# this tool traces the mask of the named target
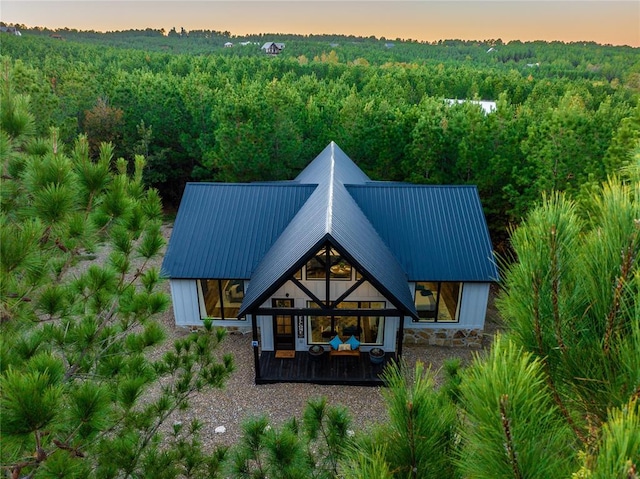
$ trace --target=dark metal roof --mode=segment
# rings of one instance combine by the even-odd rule
[[[408,281],[496,281],[498,277],[487,227],[476,188],[469,186],[423,186],[404,183],[372,182],[333,141],[293,181],[244,184],[190,183],[185,190],[163,266],[163,273],[172,278],[233,278],[250,279],[239,314],[243,315],[257,308],[311,256],[327,241],[352,262],[391,303],[405,314],[417,316]]]
[[[327,240],[346,253],[365,271],[382,294],[398,308],[408,314],[417,316],[407,277],[401,266],[346,190],[344,182],[365,183],[368,178],[333,141],[296,179],[300,181],[318,181],[318,187],[265,256],[252,276],[239,313],[240,316],[261,304],[291,273],[300,260],[313,254]]]
[[[365,185],[348,185],[347,189],[407,273],[409,280],[418,281],[495,281],[499,279],[488,230],[476,186],[439,186],[376,182],[372,182]]]
[[[302,183],[324,184],[328,184],[333,181],[343,185],[348,184],[364,184],[371,181],[367,175],[343,152],[335,142],[331,142],[315,159],[308,164],[295,180]]]
[[[174,225],[172,236],[163,263],[163,273],[172,278],[237,278],[248,279],[264,255],[315,189],[317,185],[307,185],[294,182],[274,183],[264,184],[189,183],[186,187]]]

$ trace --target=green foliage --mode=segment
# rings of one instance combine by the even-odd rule
[[[345,449],[350,442],[349,435],[349,428],[351,424],[351,418],[347,410],[342,407],[328,407],[325,397],[308,401],[303,416],[303,430],[310,441],[315,441],[319,443],[319,453],[321,458],[315,460],[320,469],[336,474],[338,470],[338,463]]]
[[[640,385],[638,374],[638,344],[636,332],[639,325],[637,300],[639,293],[637,252],[640,248],[638,189],[637,180],[624,184],[614,179],[604,185],[597,195],[578,206],[559,194],[548,198],[541,207],[531,212],[526,223],[512,234],[512,242],[518,261],[507,268],[505,276],[505,290],[497,303],[513,340],[540,359],[555,401],[578,437],[586,443],[594,441],[588,436],[599,430],[593,427],[606,420],[608,409],[625,405]],[[583,210],[585,221],[579,216]]]
[[[13,95],[9,94],[9,83],[6,77],[2,83],[2,100],[0,104],[0,122],[3,126],[3,129],[8,136],[19,142],[23,142],[35,132],[35,120],[29,109],[29,100],[28,96],[22,95]]]
[[[59,33],[69,41],[61,42],[47,37],[47,30],[26,30],[22,38],[3,38],[4,84],[19,90],[14,105],[28,96],[39,105],[37,128],[43,134],[51,124],[60,124],[60,137],[67,142],[83,130],[88,133],[83,147],[103,159],[99,141],[113,141],[111,156],[131,158],[140,154],[145,156],[144,181],[158,189],[165,201],[177,206],[186,180],[243,181],[290,179],[331,140],[335,140],[372,178],[442,184],[478,184],[494,239],[501,242],[508,224],[519,221],[544,192],[556,187],[576,196],[585,180],[598,184],[627,161],[638,135],[638,61],[634,49],[590,44],[447,40],[432,44],[397,40],[393,49],[377,38],[279,35],[288,46],[278,58],[267,58],[256,44],[223,49],[229,32],[202,31],[166,36],[154,30],[99,33],[65,30]],[[471,103],[450,105],[442,99],[496,100],[498,109],[489,115]],[[84,164],[86,180],[95,187],[104,179],[104,162]],[[109,212],[123,209],[111,200],[100,227],[108,221]],[[271,38],[250,34],[245,40],[263,43]],[[15,124],[32,121],[16,112]]]
[[[460,386],[462,379],[462,360],[459,358],[452,358],[444,361],[443,368],[445,376],[445,382],[441,387],[442,392],[448,396],[454,403],[459,404],[460,400]]]
[[[318,398],[308,402],[304,410],[302,428],[298,427],[298,422],[294,419],[277,428],[272,427],[265,416],[246,419],[242,426],[242,436],[238,444],[230,450],[225,462],[227,471],[232,477],[245,478],[274,478],[289,479],[314,477],[319,478],[337,477],[339,460],[351,443],[349,427],[351,419],[345,408],[329,406],[325,398]]]
[[[461,388],[461,406],[465,412],[460,430],[462,441],[458,465],[463,477],[492,478],[498,477],[529,478],[567,477],[574,465],[571,460],[575,446],[570,429],[564,421],[553,401],[550,391],[545,388],[545,379],[541,362],[519,348],[513,342],[497,337],[487,358],[479,358],[465,373]]]
[[[1,381],[2,399],[2,424],[3,434],[9,437],[26,435],[47,427],[56,417],[61,406],[62,388],[58,382],[54,382],[48,373],[36,371],[23,373],[10,369],[4,373]]]
[[[95,437],[109,425],[110,404],[109,391],[105,386],[86,381],[76,386],[70,391],[68,409],[66,413],[68,416],[67,420],[69,424],[79,424],[78,437],[78,441],[84,441]]]
[[[349,471],[350,477],[366,477],[367,471],[379,471],[382,477],[416,478],[438,478],[455,477],[453,458],[455,429],[457,424],[456,410],[446,394],[435,390],[434,375],[418,361],[411,377],[403,371],[406,367],[395,364],[385,370],[384,377],[387,388],[383,392],[389,416],[388,422],[382,424],[371,433],[367,433],[357,438],[356,447],[348,450],[343,465]]]
[[[222,387],[233,369],[233,360],[227,356],[218,361],[214,352],[226,334],[210,327],[177,341],[172,352],[157,360],[149,353],[163,341],[165,332],[153,316],[167,308],[169,298],[157,289],[161,282],[160,273],[148,263],[158,257],[164,244],[160,227],[161,204],[157,193],[146,191],[142,182],[143,159],[136,158],[132,175],[125,160],[113,161],[113,147],[102,144],[98,159],[91,159],[86,138],[80,137],[69,154],[55,130],[34,149],[28,122],[17,122],[9,111],[0,120],[1,136],[4,142],[0,242],[0,314],[0,425],[2,429],[2,468],[16,477],[176,477],[187,473],[194,478],[214,469],[219,458],[203,453],[198,437],[200,428],[195,424],[181,433],[163,437],[160,431],[175,410],[186,408],[191,395],[208,387]],[[22,108],[11,89],[3,89],[2,104]],[[108,260],[95,262],[93,252]]]
[[[123,111],[119,109],[110,107],[104,98],[98,98],[94,107],[90,110],[85,111],[83,125],[83,129],[87,136],[90,147],[93,153],[97,152],[100,145],[104,143],[112,143],[118,139],[123,122]]]
[[[461,385],[490,381],[487,361],[473,365],[473,382],[457,363],[448,364],[444,389],[434,393],[429,373],[420,372],[418,386],[390,376],[390,421],[359,442],[362,455],[343,454],[349,425],[347,412],[313,400],[301,421],[275,430],[258,424],[252,432],[256,448],[250,461],[222,450],[209,456],[199,450],[198,427],[181,428],[163,442],[158,439],[159,426],[198,389],[221,386],[233,367],[230,357],[217,362],[210,353],[225,335],[206,324],[204,332],[181,339],[160,360],[149,362],[144,355],[164,337],[152,316],[168,307],[168,298],[156,290],[162,279],[149,262],[161,251],[162,198],[176,207],[186,180],[241,181],[290,179],[331,140],[336,140],[373,179],[477,185],[496,246],[506,251],[506,225],[528,219],[512,236],[517,262],[505,268],[505,287],[499,306],[512,340],[529,360],[500,365],[505,375],[534,375],[541,390],[510,390],[508,398],[492,395],[493,415],[479,415],[504,436],[504,424],[495,420],[496,407],[514,427],[529,420],[524,403],[533,399],[532,411],[551,397],[553,409],[584,444],[584,474],[624,474],[625,456],[611,453],[630,433],[612,432],[620,411],[632,426],[629,401],[640,385],[639,278],[637,271],[639,192],[637,170],[639,63],[635,49],[591,44],[445,40],[432,44],[396,40],[394,48],[385,48],[386,39],[335,36],[281,36],[288,46],[279,58],[266,58],[257,47],[223,49],[230,33],[210,31],[163,33],[152,29],[103,34],[64,30],[65,43],[48,38],[51,30],[26,30],[22,38],[3,37],[0,109],[0,156],[3,171],[0,192],[0,371],[18,387],[42,389],[68,407],[31,434],[3,437],[3,465],[27,463],[19,473],[45,477],[192,476],[220,473],[227,457],[232,457],[242,477],[324,477],[345,474],[349,477],[407,477],[441,467],[441,476],[451,476],[455,420],[450,398],[461,407]],[[497,100],[497,111],[486,115],[473,103],[448,105],[443,98]],[[629,176],[621,187],[613,180],[601,190],[598,185],[624,165]],[[531,419],[532,430],[548,435],[556,424],[543,414],[541,423]],[[167,385],[156,401],[140,401],[157,380]],[[18,404],[3,402],[3,418],[19,417]],[[99,265],[86,264],[95,252],[104,252],[108,260]],[[495,444],[488,453],[504,458],[508,450]],[[478,446],[469,434],[463,450]],[[272,38],[248,36],[249,40],[261,43]],[[573,467],[575,455],[568,451],[566,463]]]
[[[584,456],[587,462],[583,477],[593,478],[592,479],[617,478],[621,479],[633,477],[637,474],[640,463],[640,413],[636,399],[620,409],[616,409],[611,411],[607,422],[603,425],[601,438],[597,447],[597,452],[594,457]]]
[[[372,449],[367,455],[358,453],[348,454],[346,459],[342,462],[342,476],[351,479],[368,479],[372,478],[381,479],[392,479],[394,476],[386,460],[386,455],[384,449],[384,445],[380,445]]]

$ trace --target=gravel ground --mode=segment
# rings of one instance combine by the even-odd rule
[[[203,423],[202,440],[206,448],[235,443],[241,435],[240,428],[242,421],[247,417],[265,414],[275,426],[294,416],[301,419],[303,409],[309,399],[325,396],[329,404],[346,406],[352,413],[354,430],[362,430],[387,417],[380,387],[333,386],[291,383],[254,385],[254,370],[250,334],[233,333],[229,335],[221,345],[221,353],[232,353],[236,369],[223,389],[209,389],[195,396],[186,411],[177,412],[169,422],[178,421],[186,423],[195,417]],[[421,346],[405,346],[403,356],[411,369],[417,360],[421,360],[435,371],[439,370],[446,359],[458,357],[468,364],[475,352],[467,348],[456,348]],[[159,317],[169,335],[163,347],[171,347],[174,339],[190,333],[174,325],[173,313],[171,309]],[[487,346],[495,331],[500,327],[494,308],[490,307],[486,330]],[[223,434],[213,432],[217,426],[224,426],[226,430]],[[166,239],[170,236],[171,226],[162,229]],[[163,286],[169,293],[169,286],[167,281]],[[438,374],[437,381],[442,379]]]
[[[325,396],[330,405],[345,405],[353,415],[354,429],[362,429],[386,418],[386,413],[380,387],[337,386],[291,383],[254,385],[253,358],[249,335],[233,334],[227,337],[220,348],[225,352],[232,352],[235,361],[236,369],[222,390],[208,390],[199,394],[192,399],[188,410],[176,414],[175,420],[186,422],[197,417],[204,425],[202,436],[203,442],[208,446],[233,443],[239,438],[241,421],[246,417],[265,414],[273,424],[280,424],[293,416],[301,418],[303,409],[309,399]],[[472,355],[472,351],[468,349],[456,349],[440,347],[406,347],[403,356],[410,365],[419,359],[432,366],[433,370],[438,370],[445,359],[457,356],[468,362]],[[215,434],[214,429],[219,426],[227,428],[225,434]],[[170,335],[178,336],[184,333],[170,329]]]

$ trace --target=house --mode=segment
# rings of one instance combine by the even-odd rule
[[[231,42],[225,42],[224,44],[224,48],[229,48],[233,47],[233,43]]]
[[[439,186],[373,181],[332,141],[293,181],[228,184],[220,183],[189,183],[186,187],[163,264],[163,274],[169,277],[176,325],[196,328],[207,317],[216,325],[252,332],[256,383],[295,381],[337,384],[379,384],[382,367],[369,364],[367,355],[372,349],[383,350],[387,360],[399,358],[405,343],[480,345],[491,283],[499,279],[488,231],[476,187],[470,186]],[[354,357],[333,357],[334,348],[329,344],[335,337],[360,343]],[[310,362],[311,347],[329,352],[321,362]]]
[[[0,26],[0,33],[5,33],[16,36],[22,36],[21,32],[19,31],[17,27],[11,26]]]
[[[268,54],[271,55],[278,55],[285,47],[284,43],[267,42],[260,48],[263,50]]]
[[[445,99],[445,102],[449,105],[467,103],[467,102],[476,105],[480,106],[484,114],[489,114],[494,112],[497,108],[497,104],[495,101],[477,100],[455,99]]]

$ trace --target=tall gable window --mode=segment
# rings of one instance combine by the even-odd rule
[[[429,322],[459,322],[459,315],[460,301],[462,290],[462,283],[458,282],[416,282],[415,303],[420,321]]]
[[[237,315],[244,296],[244,283],[242,280],[226,279],[220,280],[202,279],[197,281],[199,298],[200,314],[202,319],[231,320],[238,320]]]
[[[352,266],[341,256],[339,252],[329,246],[320,249],[306,264],[306,280],[322,279],[326,279],[328,274],[330,279],[347,280],[352,280]]]

